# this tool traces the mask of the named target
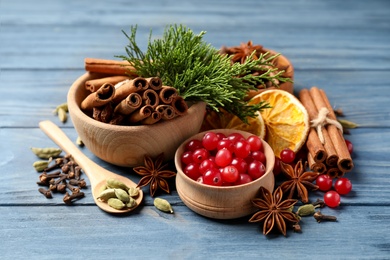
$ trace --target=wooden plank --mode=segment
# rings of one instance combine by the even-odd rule
[[[0,11],[2,22],[2,41],[0,41],[0,54],[3,60],[1,68],[39,68],[43,69],[60,68],[81,68],[83,58],[87,56],[105,58],[112,58],[116,55],[124,54],[126,39],[121,32],[122,29],[128,31],[131,25],[139,24],[139,44],[145,48],[149,30],[153,29],[158,37],[166,24],[182,22],[197,32],[204,30],[208,32],[204,38],[218,49],[223,45],[235,45],[250,40],[285,54],[295,64],[297,69],[389,69],[388,59],[390,54],[388,27],[390,18],[386,12],[389,3],[383,0],[371,1],[345,1],[341,4],[326,4],[319,1],[302,1],[300,6],[292,6],[288,15],[277,15],[281,10],[290,5],[288,1],[258,3],[248,0],[241,2],[229,1],[222,5],[217,2],[202,1],[195,5],[189,1],[180,1],[180,3],[163,4],[158,1],[151,2],[147,9],[132,3],[124,6],[121,1],[114,1],[108,6],[102,2],[93,6],[86,3],[69,2],[66,5],[49,1],[40,2],[45,8],[38,8],[33,4],[10,1],[3,5],[8,7]],[[21,17],[19,13],[7,12],[18,7],[28,11]],[[258,8],[247,8],[253,6]]]
[[[248,223],[247,218],[231,221],[222,221],[205,218],[187,210],[183,207],[176,207],[173,215],[162,213],[150,206],[128,216],[117,216],[109,215],[94,207],[45,207],[29,206],[27,207],[0,207],[0,233],[3,239],[0,248],[3,259],[17,259],[25,257],[58,258],[63,259],[72,257],[94,259],[113,258],[172,259],[198,259],[221,258],[238,259],[243,257],[253,259],[264,257],[268,259],[286,257],[290,259],[322,259],[326,256],[332,256],[339,259],[385,259],[389,257],[390,239],[388,231],[390,227],[390,207],[366,207],[356,206],[333,210],[324,209],[323,213],[338,217],[338,222],[325,222],[317,223],[313,217],[306,217],[301,220],[302,233],[288,232],[288,239],[279,234],[272,234],[266,237],[262,235],[260,225],[256,223]]]

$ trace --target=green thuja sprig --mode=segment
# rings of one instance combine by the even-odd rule
[[[130,35],[123,31],[129,42],[125,49],[127,55],[116,56],[129,62],[140,77],[160,77],[165,84],[176,88],[179,94],[187,101],[204,101],[207,105],[218,112],[221,107],[234,114],[247,123],[247,117],[255,117],[258,110],[270,107],[265,101],[251,106],[244,99],[249,90],[258,90],[254,85],[270,81],[275,85],[277,81],[284,82],[290,80],[281,76],[283,72],[274,67],[272,61],[277,55],[265,58],[263,55],[256,60],[249,58],[242,64],[236,63],[232,64],[229,56],[220,54],[218,50],[203,40],[204,30],[198,34],[182,25],[171,25],[166,27],[161,38],[152,40],[152,32],[150,32],[147,48],[145,52],[141,50],[136,41],[137,26],[132,26]],[[261,71],[260,75],[251,75],[255,71]]]

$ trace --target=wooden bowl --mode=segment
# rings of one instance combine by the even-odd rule
[[[275,159],[273,151],[269,145],[264,140],[263,142],[266,159],[266,173],[258,179],[246,184],[234,186],[225,186],[219,187],[202,184],[193,180],[184,174],[180,157],[184,151],[186,143],[193,139],[201,139],[207,131],[197,134],[184,141],[177,150],[175,156],[175,163],[177,171],[176,182],[176,189],[181,199],[190,209],[199,214],[210,218],[221,219],[232,219],[246,216],[256,211],[256,208],[252,205],[251,200],[259,195],[259,188],[262,186],[272,192],[274,188],[274,179],[273,170]],[[241,133],[245,137],[251,136],[250,133],[242,131],[226,129],[216,129],[208,131],[216,132],[220,132],[226,135],[235,132]]]
[[[285,70],[285,72],[281,75],[286,78],[290,78],[292,81],[294,78],[294,69],[292,64],[285,56],[281,55],[280,55],[273,61],[275,62],[275,66],[281,70]],[[281,89],[293,94],[293,82],[283,82],[279,84],[279,89]],[[254,90],[249,91],[245,99],[248,100],[266,90],[273,89],[275,89],[275,87],[269,87],[271,88],[264,89],[260,89],[256,91]],[[277,52],[267,49],[263,49],[268,52],[272,55],[276,55],[278,53]]]
[[[194,134],[199,132],[203,119],[206,105],[202,102],[194,103],[189,109],[187,114],[174,119],[156,123],[155,125],[127,126],[112,125],[95,120],[86,114],[80,109],[80,105],[83,99],[88,95],[89,91],[85,89],[84,83],[90,79],[103,77],[104,75],[86,73],[77,79],[72,85],[69,90],[67,98],[70,116],[77,132],[86,147],[95,155],[105,161],[119,166],[130,167],[138,166],[144,164],[143,159],[145,154],[155,157],[163,152],[165,156],[165,160],[173,159],[176,150],[183,141]]]

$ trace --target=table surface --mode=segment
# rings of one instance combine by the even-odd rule
[[[247,258],[330,259],[390,259],[390,180],[389,176],[390,140],[390,2],[385,0],[364,0],[326,1],[321,0],[279,1],[231,0],[223,1],[198,0],[166,1],[126,1],[122,0],[102,1],[0,0],[0,199],[0,252],[3,259],[37,258],[44,259],[57,257],[63,259],[79,258],[98,259],[111,257],[124,258],[233,258]],[[158,194],[173,204],[175,214],[165,214],[155,208],[146,188],[143,205],[132,214],[124,216],[110,215],[95,206],[90,189],[85,189],[86,197],[69,206],[64,205],[61,195],[57,194],[50,201],[37,192],[37,174],[31,165],[37,159],[29,147],[46,147],[55,145],[37,126],[40,121],[50,119],[62,128],[73,141],[78,136],[71,121],[63,124],[51,113],[57,105],[66,101],[67,91],[74,80],[84,73],[84,57],[112,59],[125,53],[126,39],[120,30],[129,31],[131,25],[138,24],[138,42],[145,48],[150,28],[154,35],[160,35],[165,25],[182,22],[196,32],[207,31],[204,39],[216,47],[237,45],[248,40],[280,52],[291,60],[295,69],[295,92],[315,85],[325,90],[333,106],[343,110],[346,119],[359,124],[347,137],[354,145],[353,157],[355,168],[347,176],[353,182],[353,192],[342,198],[341,206],[336,209],[324,208],[323,213],[337,216],[338,222],[317,222],[311,218],[302,219],[302,233],[288,232],[287,237],[275,234],[263,237],[259,223],[248,223],[248,218],[233,220],[214,220],[197,215],[184,205],[174,189],[172,194]],[[128,170],[105,163],[83,147],[83,152],[94,161],[108,169],[128,177],[138,183],[139,178]],[[311,201],[322,197],[322,192],[313,192],[310,197]]]

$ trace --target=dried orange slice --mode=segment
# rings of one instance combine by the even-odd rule
[[[248,120],[248,124],[245,123],[240,119],[236,116],[233,116],[232,118],[227,124],[225,128],[230,129],[232,129],[246,131],[253,134],[258,136],[263,139],[265,136],[266,130],[265,132],[265,127],[263,119],[260,113],[255,117],[248,117],[247,120]]]
[[[295,96],[285,91],[277,89],[265,91],[257,95],[250,100],[248,104],[256,104],[262,101],[266,101],[272,107],[261,111],[261,115],[264,121],[266,132],[264,140],[272,147],[276,156],[280,158],[280,152],[285,148],[289,148],[295,152],[296,152],[304,145],[310,128],[309,117],[306,109]]]

